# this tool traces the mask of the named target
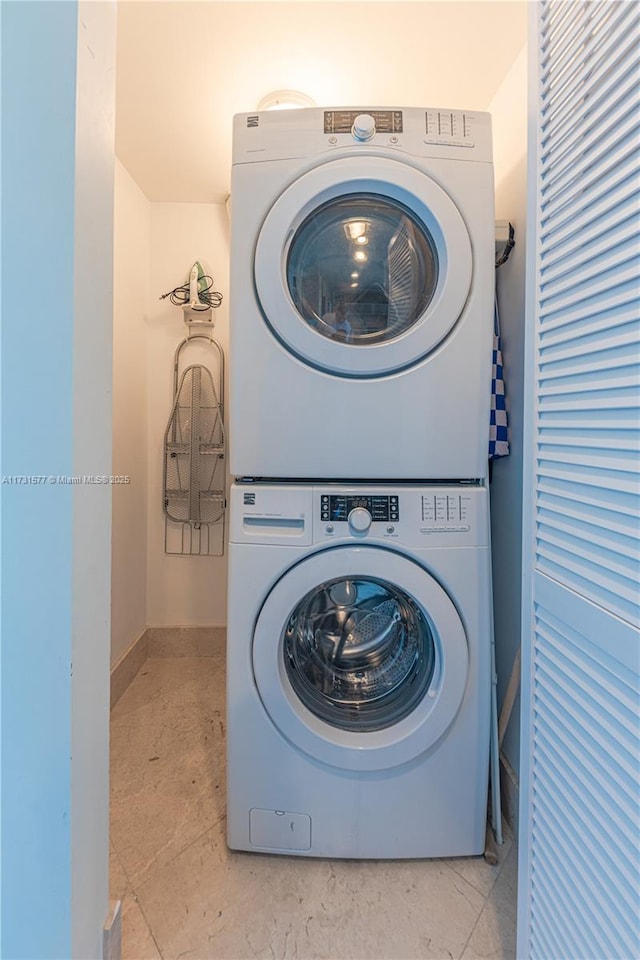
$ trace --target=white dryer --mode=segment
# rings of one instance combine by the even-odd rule
[[[484,848],[489,757],[490,687],[490,571],[487,490],[474,485],[435,486],[235,484],[232,488],[227,661],[228,845],[234,849],[331,858],[429,858],[480,854]]]
[[[232,194],[230,382],[230,468],[234,476],[284,478],[456,479],[485,477],[489,426],[494,274],[494,191],[489,114],[412,108],[352,110],[309,109],[237,115],[234,119]]]

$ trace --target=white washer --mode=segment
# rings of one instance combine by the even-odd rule
[[[485,477],[487,468],[494,285],[494,193],[489,114],[412,108],[408,109],[327,110],[309,109],[237,115],[234,120],[232,191],[230,391],[230,468],[234,476],[281,478],[462,479]]]
[[[389,486],[385,485],[235,484],[232,488],[227,661],[228,841],[230,848],[304,856],[362,858],[423,858],[481,854],[484,848],[489,757],[491,591],[487,489],[469,485]]]

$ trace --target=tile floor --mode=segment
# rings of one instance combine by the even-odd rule
[[[375,960],[515,958],[516,849],[510,836],[500,850],[499,865],[490,868],[482,858],[426,861],[372,862],[312,860],[230,852],[225,845],[224,658],[216,657],[149,658],[111,712],[111,897],[123,901],[123,960],[176,960],[180,958],[230,960]]]

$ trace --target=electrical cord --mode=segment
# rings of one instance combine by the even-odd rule
[[[515,245],[515,238],[514,240],[515,232],[513,226],[509,221],[509,236],[499,259],[496,259],[495,266],[497,268],[503,265],[508,259],[512,250]]]
[[[195,310],[206,310],[210,308],[216,308],[221,305],[223,298],[222,294],[212,289],[214,281],[212,277],[208,275],[203,275],[199,280],[199,284],[203,280],[208,282],[204,289],[199,291],[198,295],[199,303],[192,308]],[[160,300],[169,297],[172,304],[182,306],[190,303],[190,287],[189,283],[185,283],[160,296]]]

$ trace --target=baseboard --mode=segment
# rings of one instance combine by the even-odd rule
[[[131,643],[112,668],[110,684],[110,703],[113,708],[134,678],[148,657],[154,658],[169,657],[207,657],[224,655],[226,647],[226,627],[148,627]]]
[[[109,910],[109,917],[103,928],[103,945],[102,960],[122,960],[122,904],[120,900],[115,901],[110,901]]]
[[[503,816],[509,824],[516,838],[518,835],[519,789],[519,783],[518,776],[505,756],[501,751],[500,757],[501,771],[501,795]]]
[[[147,627],[147,655],[152,658],[161,657],[204,657],[224,655],[226,646],[226,627],[198,627],[189,626],[185,627]]]
[[[111,669],[110,686],[110,705],[112,709],[130,684],[148,657],[148,632],[146,628],[129,646],[120,657]]]

